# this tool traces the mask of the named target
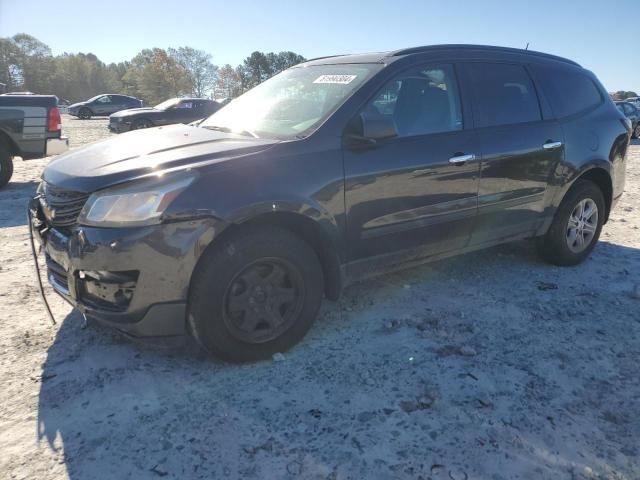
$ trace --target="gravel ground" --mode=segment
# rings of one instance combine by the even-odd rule
[[[342,479],[640,479],[640,301],[632,292],[640,282],[640,142],[635,141],[629,162],[626,192],[610,220],[592,257],[578,268],[556,268],[540,262],[530,242],[521,242],[440,262],[351,286],[338,303],[326,302],[317,323],[301,344],[277,360],[238,366],[206,358],[190,343],[176,347],[132,343],[114,332],[94,325],[82,330],[80,316],[58,299],[50,296],[58,324],[51,326],[39,300],[32,269],[23,210],[48,159],[17,163],[14,179],[0,194],[0,477],[24,479],[267,478]],[[74,147],[107,136],[105,119],[82,121],[65,116],[62,124]]]

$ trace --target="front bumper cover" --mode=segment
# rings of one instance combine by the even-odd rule
[[[131,228],[98,228],[78,226],[68,229],[48,228],[40,211],[40,203],[35,198],[29,205],[29,225],[36,245],[42,248],[45,262],[38,262],[47,266],[47,279],[55,291],[87,317],[136,337],[150,337],[184,335],[186,331],[186,305],[191,275],[202,252],[224,227],[221,221],[209,217],[157,225]]]
[[[131,130],[131,123],[123,122],[125,121],[118,122],[110,121],[108,125],[108,129],[110,132],[117,133],[123,133]]]

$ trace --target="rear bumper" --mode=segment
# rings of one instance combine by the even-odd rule
[[[135,228],[94,228],[77,226],[67,230],[52,228],[46,229],[39,214],[39,202],[34,199],[30,205],[30,224],[36,243],[42,244],[47,267],[47,278],[53,289],[87,317],[136,337],[178,336],[186,334],[186,306],[191,275],[201,253],[222,227],[217,220],[209,218]]]
[[[57,155],[66,152],[69,148],[69,140],[67,136],[62,136],[58,138],[50,138],[46,140],[45,156]]]

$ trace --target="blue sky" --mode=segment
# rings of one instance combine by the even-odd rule
[[[54,54],[65,52],[92,52],[105,62],[129,59],[143,48],[189,45],[211,53],[216,64],[230,63],[235,66],[254,50],[271,51],[292,50],[309,58],[323,55],[387,50],[411,46],[442,43],[474,43],[523,47],[529,42],[532,49],[568,57],[594,71],[609,90],[634,90],[640,93],[640,28],[638,0],[600,1],[545,0],[393,1],[368,0],[359,2],[351,0],[293,1],[270,0],[261,2],[252,0],[229,1],[159,0],[112,0],[99,2],[94,0],[0,0],[0,36],[10,36],[19,32],[28,32],[51,46]]]

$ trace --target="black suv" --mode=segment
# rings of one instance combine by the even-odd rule
[[[623,188],[630,127],[593,74],[572,61],[536,52],[494,47],[449,45],[413,48],[393,52],[318,58],[289,69],[244,94],[196,126],[179,125],[137,131],[73,151],[52,161],[44,171],[38,195],[30,204],[32,232],[44,244],[50,284],[84,314],[136,336],[193,334],[211,353],[236,362],[264,358],[295,345],[310,328],[324,296],[336,300],[344,284],[371,274],[534,236],[544,258],[557,265],[575,265],[587,258]]]
[[[68,107],[68,113],[81,119],[89,119],[93,116],[108,116],[119,111],[134,108],[142,107],[143,102],[136,98],[124,95],[114,94],[102,94],[85,101],[73,104]]]
[[[189,123],[210,116],[222,106],[213,100],[197,98],[172,98],[161,103],[153,107],[141,108],[135,108],[118,112],[111,115],[109,119],[109,130],[116,133],[120,133],[132,130],[179,123]]]

